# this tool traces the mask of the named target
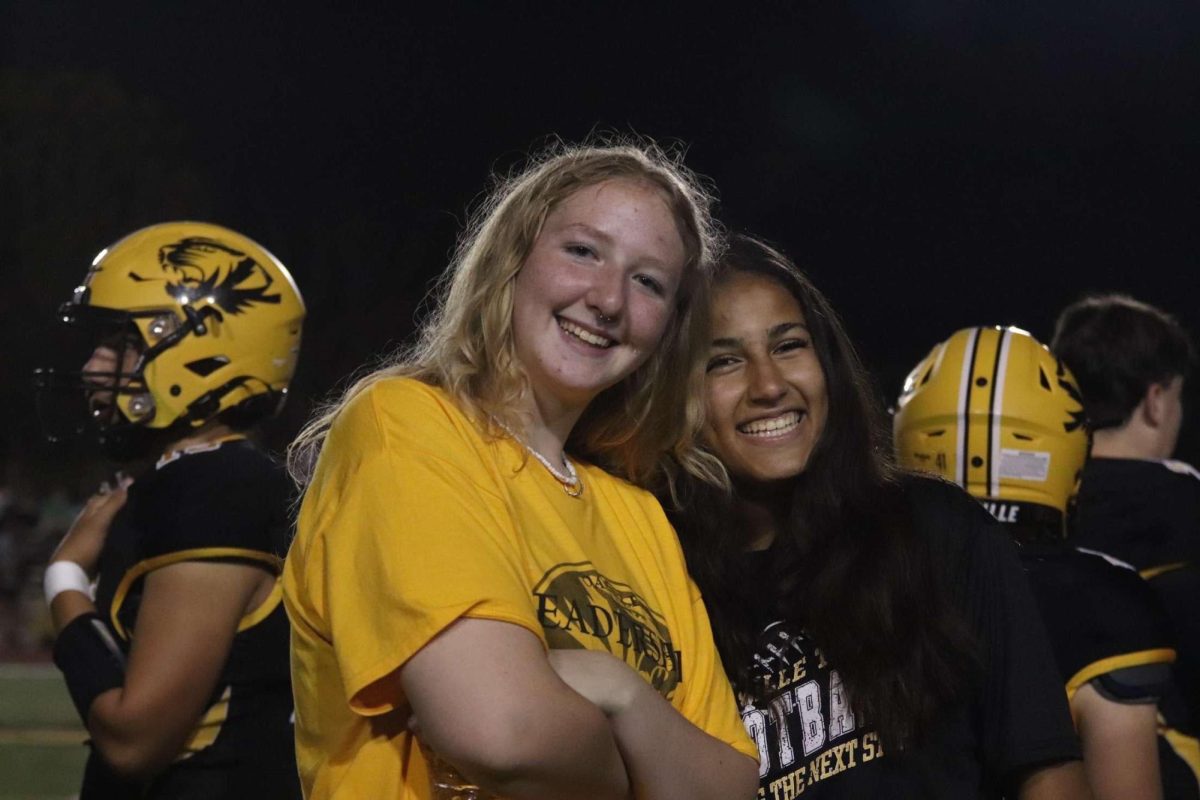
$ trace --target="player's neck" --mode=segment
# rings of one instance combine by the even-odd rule
[[[1143,429],[1132,421],[1121,428],[1098,431],[1094,433],[1091,456],[1097,458],[1156,460],[1170,457],[1172,448],[1168,447],[1149,431]]]
[[[179,452],[194,447],[213,444],[222,440],[235,438],[240,435],[227,424],[213,421],[181,438],[173,441],[164,449],[163,455],[168,455],[174,452]]]

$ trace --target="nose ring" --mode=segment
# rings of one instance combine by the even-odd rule
[[[611,324],[615,322],[615,317],[606,315],[601,313],[597,312],[597,321],[602,324],[607,325]]]

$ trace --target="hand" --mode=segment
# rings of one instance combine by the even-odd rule
[[[607,716],[614,717],[631,707],[642,693],[653,690],[643,678],[623,661],[608,653],[578,649],[555,649],[549,651],[548,658],[551,666],[562,680],[572,689],[601,709]]]
[[[52,556],[50,561],[68,560],[79,564],[90,577],[94,577],[100,553],[106,540],[113,518],[124,505],[127,499],[127,490],[133,481],[129,476],[119,475],[115,486],[111,487],[106,483],[102,485],[99,492],[89,498]]]

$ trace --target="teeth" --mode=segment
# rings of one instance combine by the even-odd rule
[[[604,348],[610,347],[614,342],[613,340],[594,334],[567,320],[559,318],[558,323],[561,328],[572,335],[591,345]]]
[[[784,435],[794,429],[799,423],[801,419],[801,414],[797,412],[788,412],[774,418],[757,420],[738,426],[738,430],[744,433],[759,436],[771,437]]]

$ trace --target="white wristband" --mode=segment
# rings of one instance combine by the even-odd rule
[[[65,591],[79,591],[90,599],[94,599],[91,581],[81,566],[75,562],[64,560],[51,562],[45,570],[43,584],[46,603],[49,605],[57,595]]]

